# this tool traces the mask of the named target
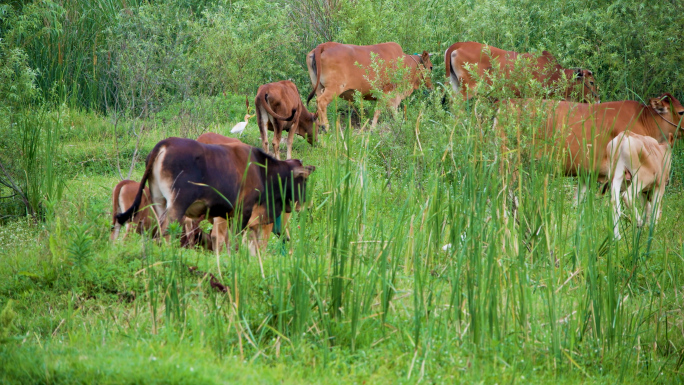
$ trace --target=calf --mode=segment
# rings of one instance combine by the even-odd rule
[[[266,152],[269,152],[268,136],[267,131],[274,131],[272,145],[276,159],[280,160],[279,145],[283,131],[288,131],[286,159],[291,159],[292,146],[295,134],[305,137],[311,145],[316,139],[317,134],[314,130],[314,123],[319,115],[310,113],[304,106],[300,98],[298,89],[292,81],[280,81],[259,86],[255,100],[255,105],[257,121],[260,131],[263,148]]]
[[[141,233],[146,230],[151,229],[155,223],[154,219],[148,206],[150,205],[150,196],[149,189],[145,187],[139,206],[143,208],[134,214],[131,219],[120,224],[116,219],[117,214],[122,213],[132,205],[140,188],[139,183],[131,180],[123,180],[115,186],[112,195],[112,201],[113,205],[112,212],[112,231],[109,239],[113,241],[118,238],[121,226],[125,225],[125,232],[124,239],[134,224],[138,232]]]
[[[671,165],[671,147],[674,141],[674,136],[671,132],[667,142],[660,143],[652,137],[639,135],[634,133],[625,132],[612,139],[606,149],[606,154],[600,167],[611,176],[611,202],[613,207],[614,233],[616,239],[620,239],[618,225],[621,214],[620,203],[621,197],[627,208],[633,208],[638,227],[644,223],[638,212],[636,198],[642,201],[646,199],[645,208],[646,222],[649,222],[654,209],[656,213],[655,220],[656,224],[662,213],[662,199],[669,177]]]
[[[113,191],[112,198],[113,203],[112,214],[112,222],[113,228],[109,239],[113,241],[117,239],[119,235],[121,226],[125,224],[126,229],[124,239],[134,224],[137,228],[137,232],[141,234],[145,231],[152,229],[157,223],[156,219],[149,207],[151,203],[150,196],[150,192],[148,188],[144,188],[140,205],[141,209],[134,214],[132,219],[120,224],[116,218],[117,214],[125,212],[127,208],[132,205],[140,188],[139,183],[131,180],[123,180],[116,185]],[[187,218],[183,218],[183,232],[181,238],[181,246],[190,248],[198,244],[210,250],[212,249],[211,239],[199,227],[199,221],[193,221]]]

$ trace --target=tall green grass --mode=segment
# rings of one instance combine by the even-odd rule
[[[525,141],[510,142],[508,156],[500,155],[500,143],[491,139],[491,120],[457,101],[449,113],[439,111],[439,94],[415,99],[406,119],[390,117],[375,133],[355,132],[343,121],[314,148],[298,146],[301,155],[318,168],[310,177],[308,206],[290,221],[291,241],[283,245],[274,239],[260,258],[250,258],[246,246],[216,258],[210,253],[183,249],[133,235],[121,245],[107,244],[108,226],[98,219],[110,204],[106,193],[89,203],[78,203],[76,190],[67,194],[67,200],[79,208],[76,212],[58,211],[61,225],[49,226],[51,257],[36,267],[17,262],[22,253],[8,253],[2,269],[18,266],[25,274],[3,284],[0,294],[4,306],[9,298],[17,300],[14,336],[21,337],[36,329],[45,353],[52,355],[58,340],[75,350],[103,337],[107,346],[127,341],[141,348],[147,340],[169,345],[162,350],[191,346],[224,361],[236,357],[257,366],[287,362],[301,369],[314,359],[323,367],[365,368],[363,379],[372,373],[367,365],[388,365],[385,360],[394,356],[394,378],[417,380],[445,378],[492,379],[480,371],[530,378],[629,380],[676,379],[681,355],[677,295],[682,273],[679,240],[667,238],[667,227],[679,223],[675,216],[656,228],[639,229],[623,223],[624,240],[614,242],[608,200],[592,194],[575,208],[570,201],[575,182],[558,176],[555,160],[521,156],[535,152]],[[49,315],[31,294],[18,298],[14,290],[30,287],[29,281],[47,289],[35,289],[57,306]],[[229,288],[227,294],[212,290],[208,278],[188,272],[188,265],[211,272]],[[512,182],[520,203],[516,220],[508,210],[507,180]],[[381,147],[386,155],[400,156],[405,162],[390,174],[378,152]],[[3,359],[11,362],[20,356],[5,349]],[[423,121],[416,130],[418,115],[438,118]],[[522,126],[503,127],[515,136]],[[84,224],[70,223],[76,217],[85,218]],[[17,379],[16,371],[2,374]],[[111,365],[99,358],[102,369]]]

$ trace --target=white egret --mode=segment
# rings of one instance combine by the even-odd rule
[[[230,132],[234,134],[240,134],[243,132],[247,125],[249,119],[255,116],[255,114],[253,115],[249,115],[249,102],[246,98],[247,113],[245,116],[244,121],[238,123],[232,128]]]

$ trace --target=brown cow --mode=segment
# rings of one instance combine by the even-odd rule
[[[668,93],[656,98],[651,98],[648,105],[635,101],[623,101],[594,104],[588,104],[559,101],[523,99],[511,100],[502,103],[495,121],[495,126],[508,117],[506,112],[514,114],[514,119],[519,119],[522,111],[532,110],[531,115],[542,113],[540,137],[559,145],[564,142],[564,149],[567,153],[564,162],[565,175],[574,176],[583,173],[598,173],[600,180],[605,181],[609,176],[600,170],[601,161],[604,157],[608,143],[621,133],[626,131],[654,138],[659,142],[666,142],[671,134],[677,137],[681,135],[681,127],[684,109],[678,100]],[[580,179],[581,186],[576,195],[577,201],[581,200],[588,186]],[[541,110],[535,110],[536,106],[541,106]]]
[[[116,185],[113,191],[112,199],[113,203],[112,214],[112,222],[113,228],[109,239],[113,241],[118,238],[121,226],[116,219],[117,214],[125,212],[127,208],[132,205],[140,188],[139,183],[131,180],[123,180]],[[135,213],[132,219],[125,223],[126,229],[124,239],[134,224],[138,233],[142,233],[155,227],[157,221],[149,207],[151,202],[149,189],[145,186],[140,205],[142,209]],[[212,249],[211,239],[199,227],[199,221],[193,221],[187,218],[183,218],[183,231],[181,237],[181,246],[190,248],[198,244],[209,250]]]
[[[477,78],[484,78],[491,85],[489,74],[493,67],[492,60],[496,61],[503,77],[509,80],[515,67],[515,63],[520,57],[533,62],[532,76],[544,86],[556,90],[561,89],[563,99],[568,101],[591,102],[595,100],[600,102],[593,73],[585,69],[565,69],[559,65],[553,55],[544,50],[540,57],[527,53],[522,54],[512,51],[507,51],[494,47],[475,42],[461,42],[451,45],[445,52],[446,75],[450,80],[454,92],[461,92],[465,99],[471,99],[476,93],[476,81],[469,70],[469,66],[477,66]],[[521,97],[520,91],[516,87],[513,91],[516,97]],[[572,95],[579,95],[579,100],[575,99]],[[556,93],[552,91],[548,96],[552,96]],[[566,79],[571,82],[566,84]]]
[[[112,194],[112,201],[113,205],[112,212],[112,231],[109,239],[113,241],[117,239],[122,225],[116,219],[116,215],[125,211],[134,202],[136,195],[140,189],[139,183],[131,180],[121,180],[115,187]],[[145,231],[152,228],[156,223],[148,206],[150,205],[150,198],[149,189],[145,188],[140,204],[141,210],[136,212],[132,219],[125,223],[125,230],[124,239],[132,227],[136,226],[137,232],[142,234]]]
[[[428,54],[425,50],[422,55],[405,55],[400,45],[392,42],[366,46],[360,46],[330,42],[319,45],[307,54],[307,65],[313,88],[307,99],[307,105],[315,94],[317,98],[317,109],[320,125],[324,130],[328,125],[327,114],[327,106],[337,95],[346,100],[353,101],[355,91],[359,91],[366,100],[376,100],[373,96],[370,81],[377,82],[376,87],[381,87],[381,91],[388,93],[396,89],[397,85],[385,78],[398,69],[400,61],[409,70],[409,76],[410,88],[396,96],[389,101],[389,106],[396,109],[404,98],[408,97],[424,81],[427,87],[431,89],[432,85],[427,70],[432,70],[432,64]],[[365,73],[372,68],[371,53],[377,54],[377,58],[384,61],[384,68],[380,68],[381,74]],[[372,123],[373,128],[377,123],[380,109],[376,107]]]
[[[620,204],[621,196],[627,208],[632,207],[637,223],[640,228],[644,223],[638,213],[636,198],[642,199],[646,198],[645,210],[646,222],[650,222],[651,215],[656,212],[654,224],[659,220],[662,212],[662,200],[669,177],[671,165],[671,147],[674,143],[674,135],[670,132],[667,142],[661,143],[651,137],[628,132],[624,132],[611,141],[606,148],[606,154],[601,164],[601,173],[608,175],[611,181],[611,202],[613,207],[614,229],[614,235],[616,239],[620,239],[618,225],[621,214]]]
[[[250,234],[250,253],[254,255],[266,246],[271,233],[273,229],[273,223],[266,223],[265,217],[259,215],[259,210],[254,210],[249,222]],[[226,242],[227,238],[227,219],[218,217],[213,219],[213,224],[211,236],[215,253],[220,253],[221,249]],[[197,142],[208,144],[232,144],[236,143],[245,144],[238,139],[214,133],[204,133],[197,138]],[[286,224],[289,220],[291,213],[283,213],[283,230]]]
[[[283,130],[288,131],[287,146],[287,159],[291,159],[292,146],[295,133],[305,138],[312,145],[317,135],[314,131],[314,123],[317,118],[317,114],[311,114],[304,106],[300,98],[299,91],[293,82],[286,80],[259,86],[255,100],[257,121],[260,131],[263,148],[266,152],[269,152],[268,136],[267,131],[274,131],[273,148],[276,159],[280,159],[279,146]]]
[[[195,220],[204,215],[212,221],[216,218],[232,218],[239,214],[235,219],[240,230],[247,228],[254,213],[269,223],[273,222],[278,212],[290,212],[306,199],[306,178],[316,169],[311,166],[304,167],[299,160],[279,161],[259,149],[240,143],[212,145],[182,138],[169,138],[159,142],[148,156],[144,173],[133,205],[124,213],[117,215],[117,222],[125,223],[140,206],[144,185],[149,181],[151,198],[156,212],[161,219],[161,229],[163,234],[170,223],[181,220],[184,215]]]

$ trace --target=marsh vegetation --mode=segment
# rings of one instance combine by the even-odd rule
[[[649,98],[667,92],[684,101],[684,4],[680,2],[589,1],[487,0],[483,1],[175,0],[166,2],[109,0],[13,1],[0,5],[0,382],[5,383],[448,383],[679,383],[684,369],[684,207],[684,165],[680,145],[675,145],[671,177],[658,227],[621,221],[622,241],[614,240],[609,197],[594,190],[576,206],[571,200],[579,179],[563,177],[554,153],[538,156],[526,125],[506,125],[508,153],[502,155],[500,139],[491,129],[496,106],[485,96],[465,102],[451,91],[442,63],[443,50],[456,41],[478,41],[520,52],[552,51],[564,66],[592,69],[602,101]],[[158,141],[170,136],[195,138],[203,132],[228,133],[245,115],[245,101],[263,83],[292,78],[305,98],[311,88],[304,55],[328,39],[357,45],[396,40],[407,53],[433,52],[432,91],[417,89],[394,113],[384,112],[376,129],[365,126],[374,105],[336,99],[327,111],[331,127],[314,146],[296,137],[292,154],[317,168],[309,179],[307,206],[290,219],[288,243],[274,237],[258,260],[244,247],[216,256],[136,234],[111,244],[111,188],[123,178],[140,180],[146,156]],[[260,147],[258,128],[251,122],[239,139]],[[188,265],[212,274],[228,291],[214,290],[209,276],[188,270]],[[511,189],[518,197],[516,218],[507,215]]]

